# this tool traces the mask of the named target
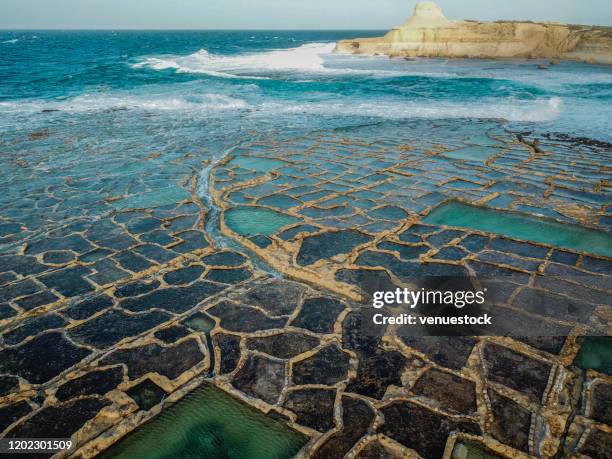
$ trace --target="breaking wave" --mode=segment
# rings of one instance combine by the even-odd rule
[[[134,110],[157,111],[214,111],[241,110],[250,107],[246,101],[221,94],[208,94],[185,97],[174,95],[159,96],[153,97],[126,95],[94,94],[85,94],[70,99],[59,101],[53,101],[35,100],[15,102],[0,102],[0,111],[27,113],[46,111],[57,111],[73,113],[91,112],[109,110]]]
[[[555,97],[550,99],[542,99],[529,102],[525,101],[520,102],[511,100],[501,101],[497,99],[480,102],[461,103],[455,102],[438,102],[382,101],[355,101],[350,103],[346,101],[296,104],[290,105],[273,103],[263,104],[263,113],[273,111],[278,113],[291,114],[315,114],[325,116],[357,116],[397,120],[419,118],[439,119],[452,118],[500,119],[515,122],[546,122],[554,120],[559,116],[562,108],[562,102],[560,98]]]
[[[335,47],[335,43],[312,43],[293,48],[237,55],[220,55],[212,54],[204,49],[187,56],[148,57],[138,63],[132,64],[133,68],[148,68],[159,70],[174,69],[178,72],[206,74],[212,76],[228,78],[266,78],[260,75],[272,72],[325,72],[329,70],[324,65],[324,56],[330,54]]]

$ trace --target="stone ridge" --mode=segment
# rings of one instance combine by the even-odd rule
[[[451,21],[446,18],[440,8],[433,2],[418,2],[415,8],[413,16],[400,26],[394,28],[383,37],[342,40],[337,43],[336,52],[369,55],[387,55],[391,57],[500,58],[520,58],[563,59],[585,61],[592,63],[612,64],[612,28],[608,27],[569,25],[549,22],[511,21],[482,22],[476,21]]]

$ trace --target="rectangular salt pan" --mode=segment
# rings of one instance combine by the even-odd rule
[[[539,243],[556,247],[608,257],[612,257],[612,235],[606,232],[536,217],[525,213],[506,212],[470,205],[455,201],[451,201],[434,209],[423,221],[428,224],[465,228],[502,235],[511,238]]]

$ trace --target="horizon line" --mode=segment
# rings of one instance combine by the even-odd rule
[[[0,31],[375,31],[388,30],[390,29],[370,28],[289,28],[77,28],[70,27],[62,28],[58,27],[50,28],[8,28],[0,27]]]

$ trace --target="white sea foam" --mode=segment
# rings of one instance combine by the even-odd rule
[[[324,56],[330,54],[335,47],[335,43],[311,43],[295,48],[274,50],[265,52],[234,55],[220,55],[212,54],[204,49],[187,56],[175,56],[149,57],[131,66],[135,68],[147,67],[157,70],[174,69],[179,72],[207,74],[213,76],[229,78],[264,78],[259,74],[273,72],[324,72],[329,70],[324,67]]]
[[[467,102],[463,103],[446,101],[418,102],[408,101],[378,100],[374,102],[357,101],[349,102],[340,100],[325,102],[311,102],[291,105],[287,104],[269,103],[264,103],[262,113],[276,112],[287,114],[314,114],[326,116],[362,116],[376,118],[396,120],[419,118],[439,119],[448,118],[473,118],[502,119],[514,122],[545,122],[554,120],[560,115],[562,108],[562,100],[556,97],[548,99],[539,99],[534,101],[490,100],[479,102]]]
[[[28,113],[40,112],[44,110],[56,110],[69,113],[79,113],[109,110],[134,110],[157,111],[195,111],[208,112],[230,110],[241,110],[249,108],[249,104],[244,100],[231,97],[226,95],[216,94],[193,95],[187,98],[176,95],[154,96],[139,96],[119,94],[85,94],[70,99],[59,101],[53,101],[33,100],[17,102],[0,102],[0,112],[5,110],[9,112]]]
[[[1,43],[6,44],[14,44],[20,41],[18,40],[20,39],[12,39],[4,41]]]

